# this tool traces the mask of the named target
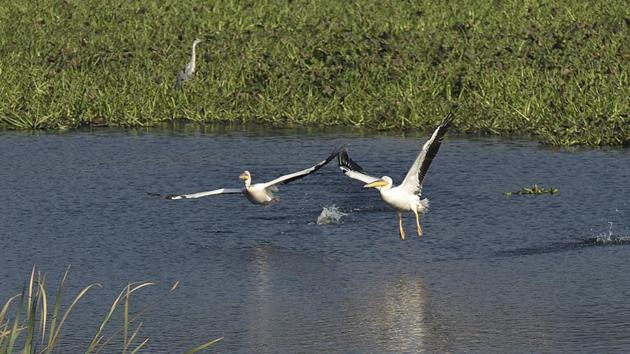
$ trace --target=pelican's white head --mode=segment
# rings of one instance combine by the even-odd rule
[[[388,176],[384,176],[379,179],[375,181],[368,184],[364,185],[365,188],[375,188],[379,190],[383,189],[386,190],[391,188],[393,184],[393,180]]]
[[[251,184],[251,175],[249,171],[245,170],[239,177],[240,179],[244,181],[246,187],[249,187]]]

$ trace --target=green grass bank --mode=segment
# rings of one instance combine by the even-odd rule
[[[0,126],[19,129],[70,129],[83,126],[143,126],[180,118],[201,122],[238,121],[279,125],[341,125],[388,129],[431,129],[453,106],[458,105],[454,130],[474,134],[529,135],[552,145],[630,145],[630,8],[625,0],[530,1],[526,0],[463,1],[340,1],[332,0],[202,1],[184,0],[138,1],[41,0],[4,2],[0,7]],[[181,90],[173,89],[176,75],[190,59],[190,44],[195,37],[206,40],[198,46],[197,73]]]

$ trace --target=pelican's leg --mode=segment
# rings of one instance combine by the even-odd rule
[[[401,240],[404,240],[405,238],[405,233],[403,227],[402,217],[402,213],[401,212],[397,212],[397,214],[399,222],[399,235]]]
[[[417,231],[419,238],[422,238],[423,234],[422,228],[420,222],[420,216],[417,210],[414,209],[413,211],[415,215],[416,219],[417,229]]]

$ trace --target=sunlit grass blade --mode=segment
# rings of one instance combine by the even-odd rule
[[[15,295],[7,300],[0,311],[0,328],[2,328],[2,326],[7,326],[4,322],[5,317],[8,312],[10,305],[16,298],[20,297],[20,295]],[[0,338],[1,338],[7,335],[3,332],[0,332]]]
[[[143,308],[138,311],[131,319],[130,322],[134,322],[136,320],[144,313],[157,305],[167,296],[171,293],[178,289],[180,282],[179,280],[173,284],[168,292],[163,294],[157,299]]]
[[[192,354],[198,352],[207,348],[224,339],[224,337],[219,337],[221,338],[218,338],[203,344],[199,346],[189,350],[184,353],[185,354]]]
[[[140,330],[143,324],[144,323],[140,322],[132,334],[129,338],[127,346],[127,348],[132,344],[139,333]]]
[[[171,287],[169,291],[171,292],[175,291],[179,286],[180,282],[179,280],[175,282]]]
[[[149,340],[150,338],[148,337],[142,342],[134,349],[132,351],[130,354],[136,354],[140,349],[144,347]]]
[[[13,353],[13,349],[20,330],[19,325],[21,318],[22,309],[23,309],[25,295],[26,291],[25,286],[23,288],[18,306],[16,310],[16,314],[11,331],[9,334],[8,344],[6,353]]]
[[[11,302],[21,295],[15,295],[7,300],[0,311],[0,353],[8,353],[7,349],[6,349],[9,343],[9,336],[11,332],[6,328],[10,328],[10,322],[8,319],[5,323],[5,318],[8,312]]]
[[[62,295],[62,291],[70,269],[69,265],[66,269],[58,287],[55,296],[55,301],[53,307],[52,319],[51,320],[48,339],[47,347],[49,350],[53,350],[53,342],[52,344],[53,337],[52,333],[55,333]]]
[[[144,313],[150,309],[154,307],[169,294],[176,290],[179,286],[180,281],[176,281],[171,287],[169,291],[158,298],[158,299],[147,305],[143,308],[135,313],[135,315],[128,320],[129,324],[133,323]],[[98,343],[101,347],[94,352],[99,353],[120,331],[124,330],[124,327],[113,332],[109,338],[104,341],[106,342]],[[130,339],[128,343],[129,346],[132,342]],[[154,285],[152,284],[145,284],[148,285]],[[101,341],[103,338],[100,338]]]
[[[109,310],[105,317],[102,321],[97,332],[94,337],[85,353],[91,353],[95,351],[99,345],[103,347],[110,341],[112,337],[101,344],[102,334],[104,329],[107,325],[119,304],[121,300],[126,293],[128,297],[132,293],[146,286],[154,285],[154,283],[148,282],[136,282],[129,285],[122,290],[111,305]],[[130,285],[131,286],[135,284],[140,284],[134,286],[130,291],[129,289]]]
[[[48,310],[49,306],[46,288],[46,277],[34,267],[28,281],[24,283],[21,294],[9,298],[0,309],[0,354],[15,353],[15,345],[23,345],[19,353],[26,354],[50,354],[56,351],[63,351],[60,345],[62,330],[77,305],[93,287],[101,287],[98,283],[91,284],[81,289],[63,312],[61,308],[61,298],[68,274],[68,268],[64,274],[57,289],[51,323],[47,323],[49,319]],[[117,296],[99,326],[95,336],[90,343],[85,353],[97,353],[105,350],[107,345],[122,332],[122,346],[121,353],[136,353],[143,349],[149,341],[149,337],[144,338],[138,345],[140,333],[143,323],[139,322],[130,333],[130,327],[140,314],[131,315],[131,295],[141,289],[156,284],[145,281],[128,284]],[[123,324],[117,329],[108,338],[103,335],[105,328],[124,299],[122,318]],[[188,351],[188,353],[193,353],[208,347],[222,338],[201,345]],[[166,293],[171,293],[179,286],[179,282],[175,282]],[[142,312],[153,305],[148,305],[143,308]],[[37,348],[41,338],[41,348]],[[19,302],[16,307],[16,301],[19,296]]]
[[[126,354],[128,346],[129,346],[128,338],[129,318],[129,305],[130,285],[127,285],[126,289],[126,293],[124,305],[123,320],[123,354]]]
[[[35,298],[33,293],[34,289],[35,277],[35,267],[33,267],[31,275],[29,282],[28,291],[28,295],[26,305],[26,332],[27,334],[24,342],[24,346],[21,352],[27,354],[33,353],[35,346],[35,332],[37,328],[35,324],[37,313],[37,309],[38,299]]]
[[[65,322],[75,306],[79,301],[91,288],[96,287],[101,287],[101,285],[97,283],[94,283],[89,285],[82,289],[79,293],[74,299],[65,312],[57,327],[55,332],[52,335],[53,337],[51,341],[51,346],[48,348],[53,348],[58,340],[59,340],[61,331]]]
[[[41,315],[40,320],[41,330],[40,328],[41,334],[41,344],[44,345],[45,341],[46,328],[48,311],[47,296],[45,288],[45,276],[38,276],[42,280],[38,282],[38,302],[41,302]]]
[[[34,265],[29,279],[28,288],[28,292],[27,303],[31,304],[32,303],[33,295],[33,289],[35,278],[35,271],[36,269]],[[31,306],[28,306],[26,314],[26,318],[29,318],[31,313]]]

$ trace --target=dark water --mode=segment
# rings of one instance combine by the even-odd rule
[[[163,293],[178,279],[182,287],[144,315],[143,335],[151,337],[147,353],[180,352],[212,338],[226,337],[214,350],[228,353],[382,352],[627,352],[630,348],[630,245],[629,196],[630,150],[551,150],[526,141],[447,139],[430,171],[423,192],[431,201],[431,210],[424,218],[425,239],[416,239],[411,215],[406,218],[408,241],[398,241],[395,213],[385,207],[377,194],[345,178],[332,163],[320,173],[281,188],[282,202],[268,208],[252,205],[239,195],[169,202],[147,196],[145,192],[181,193],[242,185],[237,177],[244,168],[251,170],[255,182],[303,168],[325,157],[337,143],[349,142],[351,155],[370,173],[389,174],[399,183],[424,137],[359,136],[347,133],[261,132],[237,131],[215,133],[113,132],[32,135],[8,133],[0,134],[0,297],[3,301],[20,290],[34,263],[46,273],[51,290],[67,265],[71,265],[67,298],[89,283],[100,282],[104,287],[90,292],[70,317],[63,341],[67,353],[83,347],[116,295],[129,281],[152,280],[159,284],[139,292],[131,304],[136,309]],[[500,193],[536,183],[560,188],[560,196],[504,196]],[[347,213],[336,226],[315,224],[323,207],[333,205]]]

